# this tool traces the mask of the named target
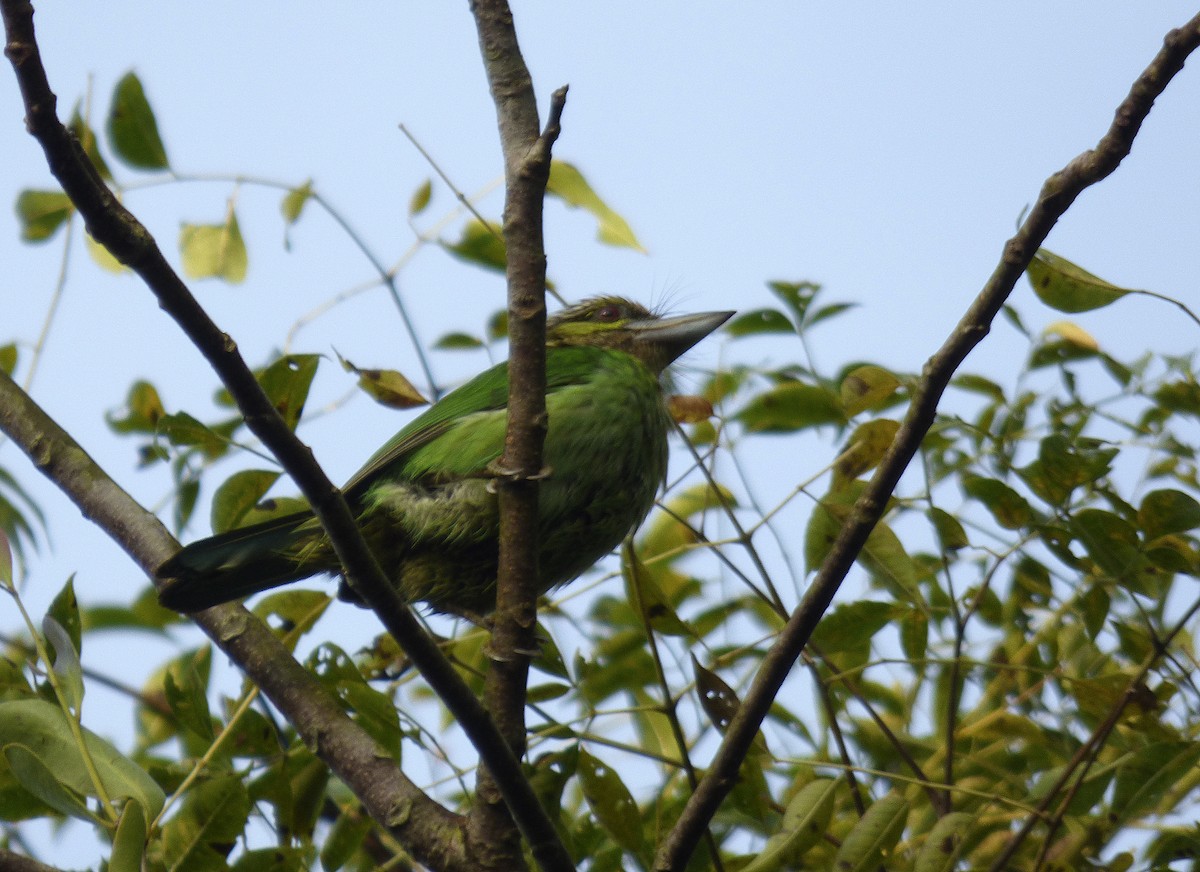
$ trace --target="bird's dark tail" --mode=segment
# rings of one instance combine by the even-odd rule
[[[166,582],[157,593],[163,607],[182,612],[194,612],[310,576],[326,568],[321,560],[301,560],[298,556],[306,542],[320,532],[312,513],[304,511],[220,534],[188,545],[164,562],[155,572],[157,578]]]

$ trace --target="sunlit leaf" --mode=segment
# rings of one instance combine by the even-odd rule
[[[632,248],[640,252],[645,251],[625,219],[614,211],[598,196],[579,170],[573,165],[561,160],[552,160],[546,194],[558,197],[569,206],[585,209],[597,220],[597,238],[605,244]]]
[[[900,380],[889,371],[875,365],[865,365],[856,368],[844,377],[840,389],[841,400],[847,416],[852,417],[860,412],[879,407],[885,403],[901,386]]]
[[[361,369],[338,354],[338,358],[344,370],[358,375],[358,387],[379,403],[389,408],[406,409],[428,404],[428,401],[403,374],[395,370],[369,369]]]
[[[1030,283],[1038,297],[1045,304],[1059,311],[1071,313],[1087,311],[1106,306],[1130,292],[1095,276],[1073,263],[1043,248],[1036,253],[1026,270]]]
[[[248,255],[235,212],[231,209],[225,224],[209,225],[182,224],[179,242],[185,274],[191,278],[219,278],[232,284],[240,283],[246,278],[248,264]]]
[[[499,234],[498,223],[488,226],[473,218],[464,225],[459,241],[452,243],[441,242],[442,247],[456,257],[466,262],[492,271],[505,272],[507,261],[506,248],[503,239]]]
[[[702,396],[688,395],[672,395],[667,398],[667,408],[673,419],[679,424],[693,424],[705,421],[713,415],[714,411],[711,402]]]
[[[242,526],[246,516],[258,503],[279,478],[280,473],[275,471],[251,469],[237,472],[229,478],[218,488],[213,497],[211,516],[211,525],[214,533],[221,533]]]
[[[431,179],[426,178],[422,183],[414,192],[410,199],[408,210],[409,217],[415,217],[423,212],[428,206],[431,200],[432,188],[432,184]]]
[[[141,169],[167,169],[169,165],[164,146],[160,137],[154,113],[145,95],[142,84],[135,73],[129,71],[118,83],[115,90],[108,120],[110,141],[117,156],[130,166]]]
[[[64,225],[71,215],[74,208],[66,194],[60,191],[31,190],[27,189],[19,193],[16,203],[16,213],[21,225],[21,240],[28,242],[38,242],[50,239],[60,227]]]
[[[286,224],[290,225],[295,223],[301,215],[304,208],[313,195],[312,182],[308,180],[301,185],[288,191],[281,202],[281,211]]]
[[[848,483],[879,464],[892,444],[900,426],[898,421],[887,419],[876,419],[865,423],[856,428],[847,440],[834,465],[834,490],[840,489]]]
[[[745,425],[749,431],[780,433],[829,424],[840,424],[845,422],[845,413],[837,397],[824,388],[795,381],[786,381],[754,396],[734,417]]]

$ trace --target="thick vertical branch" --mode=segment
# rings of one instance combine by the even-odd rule
[[[538,591],[537,484],[547,423],[545,404],[545,290],[546,268],[542,220],[545,189],[549,177],[551,148],[557,136],[567,89],[555,91],[545,131],[539,133],[539,117],[531,77],[522,57],[508,4],[502,0],[477,0],[471,3],[487,78],[496,108],[505,167],[506,193],[503,230],[506,246],[510,352],[507,436],[499,473],[500,529],[497,599],[491,643],[492,660],[485,691],[487,707],[517,755],[525,752],[524,706],[530,653],[535,648],[536,602]],[[506,820],[489,772],[481,772],[477,788],[478,802],[471,817],[472,840],[480,849],[491,847],[496,867],[509,866],[520,857],[510,822]],[[541,852],[559,847],[534,844],[533,851],[542,863]]]
[[[965,357],[988,334],[991,323],[1050,230],[1083,190],[1109,176],[1131,150],[1132,143],[1155,101],[1200,43],[1200,15],[1166,36],[1163,48],[1136,81],[1116,112],[1113,123],[1094,149],[1083,153],[1046,181],[1035,204],[1016,235],[1006,243],[999,265],[941,348],[929,359],[899,432],[802,600],[762,664],[707,773],[659,851],[654,864],[655,871],[682,870],[712,816],[736,782],[738,769],[775,697],[886,506],[889,497],[934,420],[937,405],[950,379]]]

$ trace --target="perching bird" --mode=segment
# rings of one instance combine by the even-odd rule
[[[546,473],[539,490],[540,579],[543,592],[574,579],[611,550],[647,515],[666,474],[670,418],[658,380],[665,367],[728,319],[733,312],[716,312],[664,318],[617,296],[584,300],[548,319],[546,329],[547,429],[543,456]],[[508,383],[507,362],[481,373],[426,410],[376,453],[343,489],[377,561],[405,599],[425,602],[437,611],[481,616],[494,610],[498,546],[498,503],[488,466],[500,459],[504,448]],[[304,511],[200,540],[182,549],[157,569],[162,605],[189,613],[323,572],[338,573],[340,566],[325,533],[311,512]]]

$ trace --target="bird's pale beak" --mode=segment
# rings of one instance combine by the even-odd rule
[[[659,370],[664,368],[734,315],[734,310],[690,314],[673,317],[634,321],[627,324],[626,328],[633,333],[635,342],[654,348]]]

